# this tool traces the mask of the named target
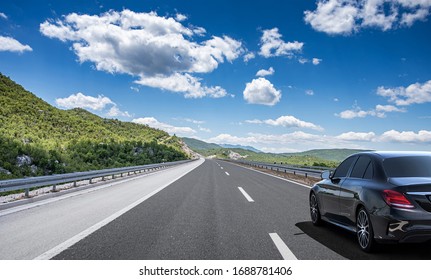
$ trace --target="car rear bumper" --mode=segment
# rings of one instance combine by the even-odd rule
[[[431,240],[431,214],[425,216],[419,214],[419,219],[413,219],[413,217],[417,217],[417,214],[412,213],[412,211],[397,210],[390,213],[393,215],[383,216],[372,216],[371,219],[374,231],[375,240],[382,243],[386,242],[409,243],[425,242]]]

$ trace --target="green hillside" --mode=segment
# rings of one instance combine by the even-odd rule
[[[222,147],[216,144],[210,143],[208,143],[197,139],[184,137],[182,139],[187,146],[191,149],[197,152],[198,151],[208,150],[215,149],[219,149]]]
[[[0,178],[5,178],[40,175],[115,167],[145,164],[166,161],[181,160],[187,157],[182,148],[183,142],[175,136],[170,136],[166,132],[143,125],[111,119],[104,119],[82,109],[62,110],[55,108],[0,73]]]

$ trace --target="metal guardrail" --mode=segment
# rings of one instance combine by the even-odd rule
[[[334,168],[322,167],[318,166],[308,167],[307,168],[289,165],[284,165],[272,164],[261,162],[248,161],[240,160],[225,160],[234,163],[239,163],[260,168],[267,169],[280,172],[289,173],[296,175],[302,175],[306,177],[321,178],[321,173],[326,170],[335,170]]]
[[[31,177],[18,179],[2,180],[0,182],[0,193],[3,192],[18,190],[25,190],[26,197],[30,196],[28,191],[32,188],[46,186],[52,186],[54,191],[56,191],[56,186],[60,184],[73,182],[75,188],[77,181],[89,180],[90,185],[93,179],[100,178],[104,179],[104,177],[112,176],[113,179],[117,175],[123,176],[123,174],[138,173],[165,168],[171,166],[181,164],[192,161],[193,160],[182,160],[184,161],[170,162],[138,166],[89,171],[87,172],[78,172],[45,176]]]

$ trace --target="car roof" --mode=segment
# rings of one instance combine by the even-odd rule
[[[372,155],[377,156],[383,159],[388,158],[398,157],[413,156],[431,156],[431,152],[423,151],[368,151],[366,152],[362,152],[354,154],[357,155]]]

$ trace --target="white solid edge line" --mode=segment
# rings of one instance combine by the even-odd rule
[[[270,174],[257,170],[239,165],[235,164],[235,166],[241,167],[245,169],[253,171],[259,173],[276,178],[282,180],[298,185],[304,187],[311,189],[312,187],[295,181],[284,178]]]
[[[228,176],[229,176],[231,175],[227,172],[224,173]]]
[[[283,241],[277,233],[269,233],[270,236],[275,245],[280,253],[284,260],[297,260],[297,258]]]
[[[130,210],[146,200],[160,191],[170,185],[196,168],[202,164],[206,160],[204,160],[199,164],[195,166],[195,167],[176,178],[170,182],[164,185],[131,204],[120,210],[108,217],[94,225],[81,232],[62,243],[42,254],[33,259],[35,260],[48,260],[52,258],[68,248],[75,244],[89,235],[94,232],[101,228]]]
[[[250,196],[242,187],[238,187],[238,188],[240,191],[249,202],[254,202],[254,201]]]

